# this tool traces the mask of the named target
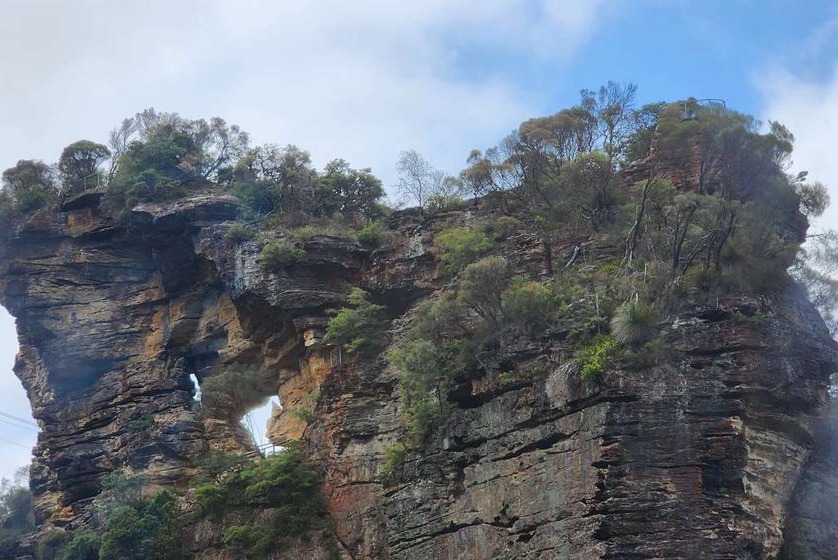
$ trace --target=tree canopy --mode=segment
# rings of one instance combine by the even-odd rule
[[[111,152],[106,146],[87,140],[80,140],[65,147],[61,154],[58,164],[58,169],[61,175],[62,185],[65,191],[69,193],[77,193],[92,188],[100,186],[103,182],[99,167],[110,156]]]

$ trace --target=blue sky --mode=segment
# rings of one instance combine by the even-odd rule
[[[123,118],[149,106],[194,118],[219,115],[251,132],[254,142],[295,143],[311,151],[317,164],[342,156],[358,167],[371,167],[389,186],[395,183],[395,164],[400,150],[417,149],[438,167],[456,173],[472,147],[489,148],[524,119],[576,103],[581,88],[595,88],[608,80],[637,83],[640,102],[696,97],[723,97],[731,108],[787,124],[797,137],[796,166],[838,190],[838,168],[833,133],[838,127],[838,7],[833,2],[778,0],[427,0],[405,3],[382,0],[198,0],[127,2],[120,0],[86,0],[70,3],[57,0],[0,0],[0,170],[25,157],[55,161],[64,146],[83,137],[104,142],[108,131]],[[27,415],[27,402],[11,369],[16,348],[12,320],[0,313],[0,412]],[[0,477],[27,461],[27,451],[2,440],[31,446],[32,434],[0,422],[0,449],[7,459],[0,466]],[[826,215],[822,226],[838,226],[838,211]]]

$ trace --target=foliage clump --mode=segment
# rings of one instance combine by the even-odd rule
[[[101,536],[89,529],[80,529],[75,532],[72,538],[60,551],[56,560],[99,560],[99,554],[101,546]]]
[[[434,238],[434,245],[440,250],[440,265],[443,273],[450,275],[458,272],[487,253],[492,247],[492,243],[489,237],[480,231],[463,227],[457,227],[445,230],[437,234]]]
[[[401,441],[385,448],[385,460],[382,469],[382,474],[386,477],[393,476],[398,469],[400,469],[405,462],[408,453],[408,449]]]
[[[3,479],[0,483],[0,552],[11,558],[17,554],[19,537],[34,528],[34,520],[32,494],[25,482],[27,478],[27,469],[21,468],[16,472],[13,480]]]
[[[550,324],[556,312],[556,298],[549,286],[539,282],[528,281],[521,277],[517,277],[512,281],[510,286],[502,292],[502,303],[503,317],[509,325],[519,326],[531,330],[544,328]]]
[[[400,384],[400,400],[404,412],[409,419],[408,428],[408,438],[415,443],[421,443],[443,419],[447,417],[449,406],[443,393],[447,369],[442,360],[441,350],[428,340],[418,339],[403,343],[389,354],[390,360],[401,371]]]
[[[257,260],[261,266],[267,270],[272,271],[277,271],[289,266],[300,260],[306,253],[304,248],[298,244],[285,239],[278,239],[267,241],[262,248]]]
[[[113,511],[107,522],[107,527],[102,536],[99,552],[99,560],[146,560],[150,558],[172,559],[183,558],[183,545],[179,529],[179,515],[174,494],[163,490],[149,500],[144,500],[138,504],[120,506]]]
[[[201,386],[201,400],[202,408],[206,414],[228,418],[237,419],[250,410],[264,403],[274,391],[269,381],[262,371],[236,364],[225,367],[223,371],[204,380]]]
[[[371,302],[367,292],[359,288],[354,288],[347,298],[347,307],[337,310],[330,310],[332,316],[327,325],[325,342],[342,346],[347,352],[358,352],[373,355],[381,351],[387,342],[386,330],[388,324],[385,307]]]
[[[394,240],[394,233],[382,226],[380,222],[373,221],[368,223],[362,228],[356,232],[356,237],[359,243],[365,248],[371,250],[377,249],[386,246]]]
[[[511,280],[512,272],[508,263],[503,257],[491,256],[482,259],[467,266],[463,271],[459,281],[458,298],[467,307],[488,324],[490,328],[495,329],[499,327],[503,320],[503,293]]]
[[[624,345],[635,345],[645,342],[654,334],[656,318],[653,309],[649,305],[642,301],[635,299],[621,305],[611,320],[611,333],[617,342]]]
[[[269,523],[234,526],[224,532],[223,542],[248,554],[261,555],[276,547],[277,543],[287,538],[302,535],[323,525],[325,516],[325,504],[320,493],[320,480],[316,471],[296,446],[290,446],[277,454],[246,467],[224,473],[217,481],[199,486],[194,490],[202,515],[218,517],[229,511],[258,508],[270,511],[271,519]]]
[[[94,505],[97,510],[91,526],[77,530],[71,534],[62,532],[55,535],[54,543],[50,543],[48,557],[60,560],[149,560],[186,560],[188,556],[182,533],[184,520],[183,514],[178,507],[177,496],[168,491],[161,491],[150,497],[143,494],[143,482],[140,478],[127,476],[121,472],[117,471],[102,479],[103,492],[96,498]]]
[[[591,344],[583,348],[578,352],[577,357],[580,363],[580,377],[584,379],[602,374],[612,365],[616,353],[618,349],[618,345],[612,336],[602,335],[596,338]]]
[[[256,233],[252,227],[242,222],[235,222],[228,228],[226,235],[227,238],[236,243],[241,243],[255,239]]]

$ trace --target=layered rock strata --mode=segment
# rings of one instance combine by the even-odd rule
[[[207,195],[163,206],[135,207],[128,222],[116,223],[101,210],[99,195],[88,194],[31,217],[11,241],[0,262],[0,299],[17,320],[21,350],[15,370],[23,382],[42,430],[31,473],[39,523],[73,528],[87,521],[104,475],[124,467],[158,485],[185,485],[201,456],[211,449],[254,452],[238,423],[201,413],[189,376],[203,380],[233,363],[263,370],[283,402],[270,425],[276,444],[299,438],[322,473],[336,544],[278,551],[276,558],[335,554],[348,558],[404,559],[505,558],[775,558],[797,527],[793,516],[806,508],[805,482],[830,463],[817,449],[830,376],[838,363],[838,351],[813,307],[796,290],[774,297],[730,297],[711,306],[697,306],[660,324],[673,355],[660,365],[633,371],[618,369],[582,382],[570,359],[575,351],[562,331],[507,332],[497,344],[496,359],[510,376],[468,371],[456,379],[447,399],[455,406],[447,427],[423,449],[411,451],[395,472],[385,472],[386,454],[404,435],[398,396],[398,374],[385,357],[351,361],[321,342],[329,309],[341,306],[352,287],[361,286],[388,309],[395,344],[409,325],[416,305],[441,289],[431,238],[440,225],[472,221],[471,209],[428,217],[415,210],[396,213],[390,222],[398,240],[373,253],[346,239],[318,235],[303,241],[305,253],[295,264],[269,272],[259,265],[257,242],[233,243],[225,234],[237,210],[234,198]],[[498,248],[520,272],[539,276],[543,259],[535,239],[514,234]],[[199,558],[233,558],[203,545],[218,539],[209,526],[194,531]],[[554,248],[558,256],[570,256],[577,242]],[[820,532],[836,531],[826,518]]]

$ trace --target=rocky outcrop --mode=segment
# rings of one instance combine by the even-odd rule
[[[431,241],[436,228],[473,219],[471,208],[427,217],[415,209],[393,215],[394,243],[372,253],[351,240],[321,234],[302,241],[306,253],[286,268],[268,271],[259,265],[257,242],[233,242],[225,234],[237,210],[234,199],[210,194],[172,204],[137,206],[127,222],[116,223],[101,210],[99,195],[66,201],[62,210],[33,215],[12,239],[0,265],[0,299],[18,321],[21,352],[16,367],[42,429],[31,473],[39,522],[72,528],[87,521],[104,475],[120,468],[147,475],[153,485],[183,485],[208,449],[254,451],[237,423],[203,413],[195,401],[190,374],[202,381],[232,363],[262,370],[284,403],[270,424],[275,443],[299,438],[321,469],[335,540],[332,553],[349,558],[405,559],[448,558],[776,558],[796,523],[789,513],[806,507],[804,482],[827,463],[815,449],[830,376],[838,363],[838,350],[813,308],[796,289],[775,297],[730,297],[711,306],[698,305],[660,324],[672,356],[656,366],[631,371],[626,364],[596,379],[581,380],[570,359],[575,351],[563,331],[507,332],[496,345],[495,358],[507,375],[477,370],[462,373],[447,396],[454,409],[446,427],[423,449],[410,451],[394,472],[385,472],[386,456],[404,433],[398,401],[398,374],[383,354],[373,359],[351,360],[321,342],[329,309],[339,307],[353,286],[366,287],[389,311],[395,343],[410,323],[415,305],[441,288]],[[513,235],[499,247],[520,272],[538,275],[540,245],[524,235]],[[203,558],[228,558],[216,550],[217,530],[201,525],[194,534]],[[305,551],[285,548],[283,557],[320,557],[327,544]]]
[[[644,371],[612,371],[599,382],[579,380],[578,372],[560,363],[570,350],[548,332],[543,339],[511,350],[500,358],[523,374],[507,384],[480,376],[464,380],[451,398],[457,403],[448,434],[429,455],[412,455],[394,483],[381,482],[382,451],[398,429],[392,400],[375,396],[375,389],[393,374],[385,368],[359,374],[348,390],[329,396],[322,433],[328,464],[337,465],[326,483],[344,541],[360,557],[436,558],[774,558],[782,544],[787,505],[813,444],[812,420],[824,398],[824,380],[836,364],[834,347],[810,310],[791,294],[787,300],[770,302],[742,297],[680,317],[667,326],[667,337],[678,351],[670,362]]]

